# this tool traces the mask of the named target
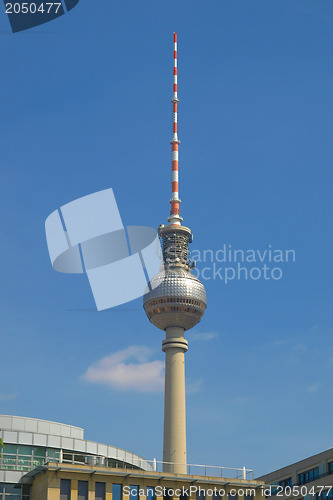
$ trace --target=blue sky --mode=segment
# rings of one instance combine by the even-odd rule
[[[86,277],[56,273],[51,268],[44,233],[45,218],[57,208],[81,196],[113,187],[124,224],[155,226],[166,222],[169,210],[172,73],[172,32],[179,32],[179,82],[180,190],[182,216],[195,235],[192,249],[218,251],[224,244],[241,249],[295,249],[297,262],[282,264],[283,276],[280,280],[233,280],[226,285],[219,279],[205,281],[209,304],[203,321],[187,335],[190,346],[186,356],[188,460],[192,463],[254,468],[257,476],[333,446],[331,418],[333,406],[331,377],[333,362],[332,317],[332,235],[333,15],[333,2],[324,0],[225,0],[162,2],[144,0],[119,2],[82,0],[74,10],[55,21],[24,33],[12,34],[3,8],[0,17],[1,57],[1,281],[1,368],[0,413],[43,418],[85,427],[87,439],[110,443],[150,458],[162,459],[163,393],[132,387],[89,383],[84,375],[103,358],[125,359],[125,363],[154,363],[157,378],[161,376],[163,334],[147,322],[140,299],[98,314]]]

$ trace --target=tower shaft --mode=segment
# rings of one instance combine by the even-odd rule
[[[166,329],[166,338],[162,343],[162,349],[165,353],[166,357],[165,364],[165,391],[164,414],[163,470],[165,472],[187,474],[186,436],[186,420],[185,397],[185,364],[184,355],[188,348],[188,344],[184,337],[184,329],[177,327],[170,327]]]

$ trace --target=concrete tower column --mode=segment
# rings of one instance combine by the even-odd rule
[[[165,353],[166,357],[165,368],[165,392],[164,415],[164,431],[163,462],[170,462],[173,464],[163,464],[163,472],[181,473],[186,475],[187,471],[186,440],[186,420],[185,397],[185,365],[184,354],[188,349],[188,343],[184,337],[184,329],[179,327],[168,327],[166,330],[166,338],[162,343],[162,349]]]

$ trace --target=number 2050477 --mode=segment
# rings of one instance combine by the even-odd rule
[[[53,2],[47,2],[39,4],[27,2],[19,3],[18,2],[14,3],[8,3],[5,4],[7,14],[25,14],[44,13],[48,14],[53,13],[57,14],[59,9],[62,5],[61,2],[57,3]]]
[[[329,499],[332,494],[332,486],[318,486],[309,488],[304,485],[300,486],[288,486],[284,487],[280,486],[274,487],[274,496],[279,497],[296,497],[300,495],[304,497],[307,495],[312,495],[313,497],[317,495],[321,496],[323,495],[325,499]],[[268,496],[272,496],[272,491],[265,495]]]

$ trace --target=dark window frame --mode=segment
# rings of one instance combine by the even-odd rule
[[[95,500],[105,500],[106,488],[106,483],[104,482],[96,481],[95,484]],[[100,493],[99,491],[97,494],[97,489],[99,489],[100,488],[102,489]]]
[[[89,492],[89,481],[78,480],[78,500],[88,500]],[[80,486],[83,487],[84,485],[84,494],[82,494],[82,489],[80,495]]]
[[[298,481],[300,485],[302,485],[307,484],[316,480],[319,478],[319,466],[318,466],[311,469],[298,473]]]
[[[123,490],[122,492],[123,485],[120,483],[112,483],[112,500],[122,500],[123,494]],[[119,494],[119,499],[118,496],[118,492]]]
[[[282,488],[286,488],[288,486],[292,487],[292,476],[289,477],[283,480],[279,481],[279,484]]]
[[[69,479],[61,479],[60,482],[60,500],[71,500],[71,480]],[[67,485],[68,487],[68,488],[66,487]]]
[[[156,496],[155,487],[151,486],[146,486],[146,500],[156,500]],[[152,495],[148,495],[148,491],[152,491],[153,493]]]

